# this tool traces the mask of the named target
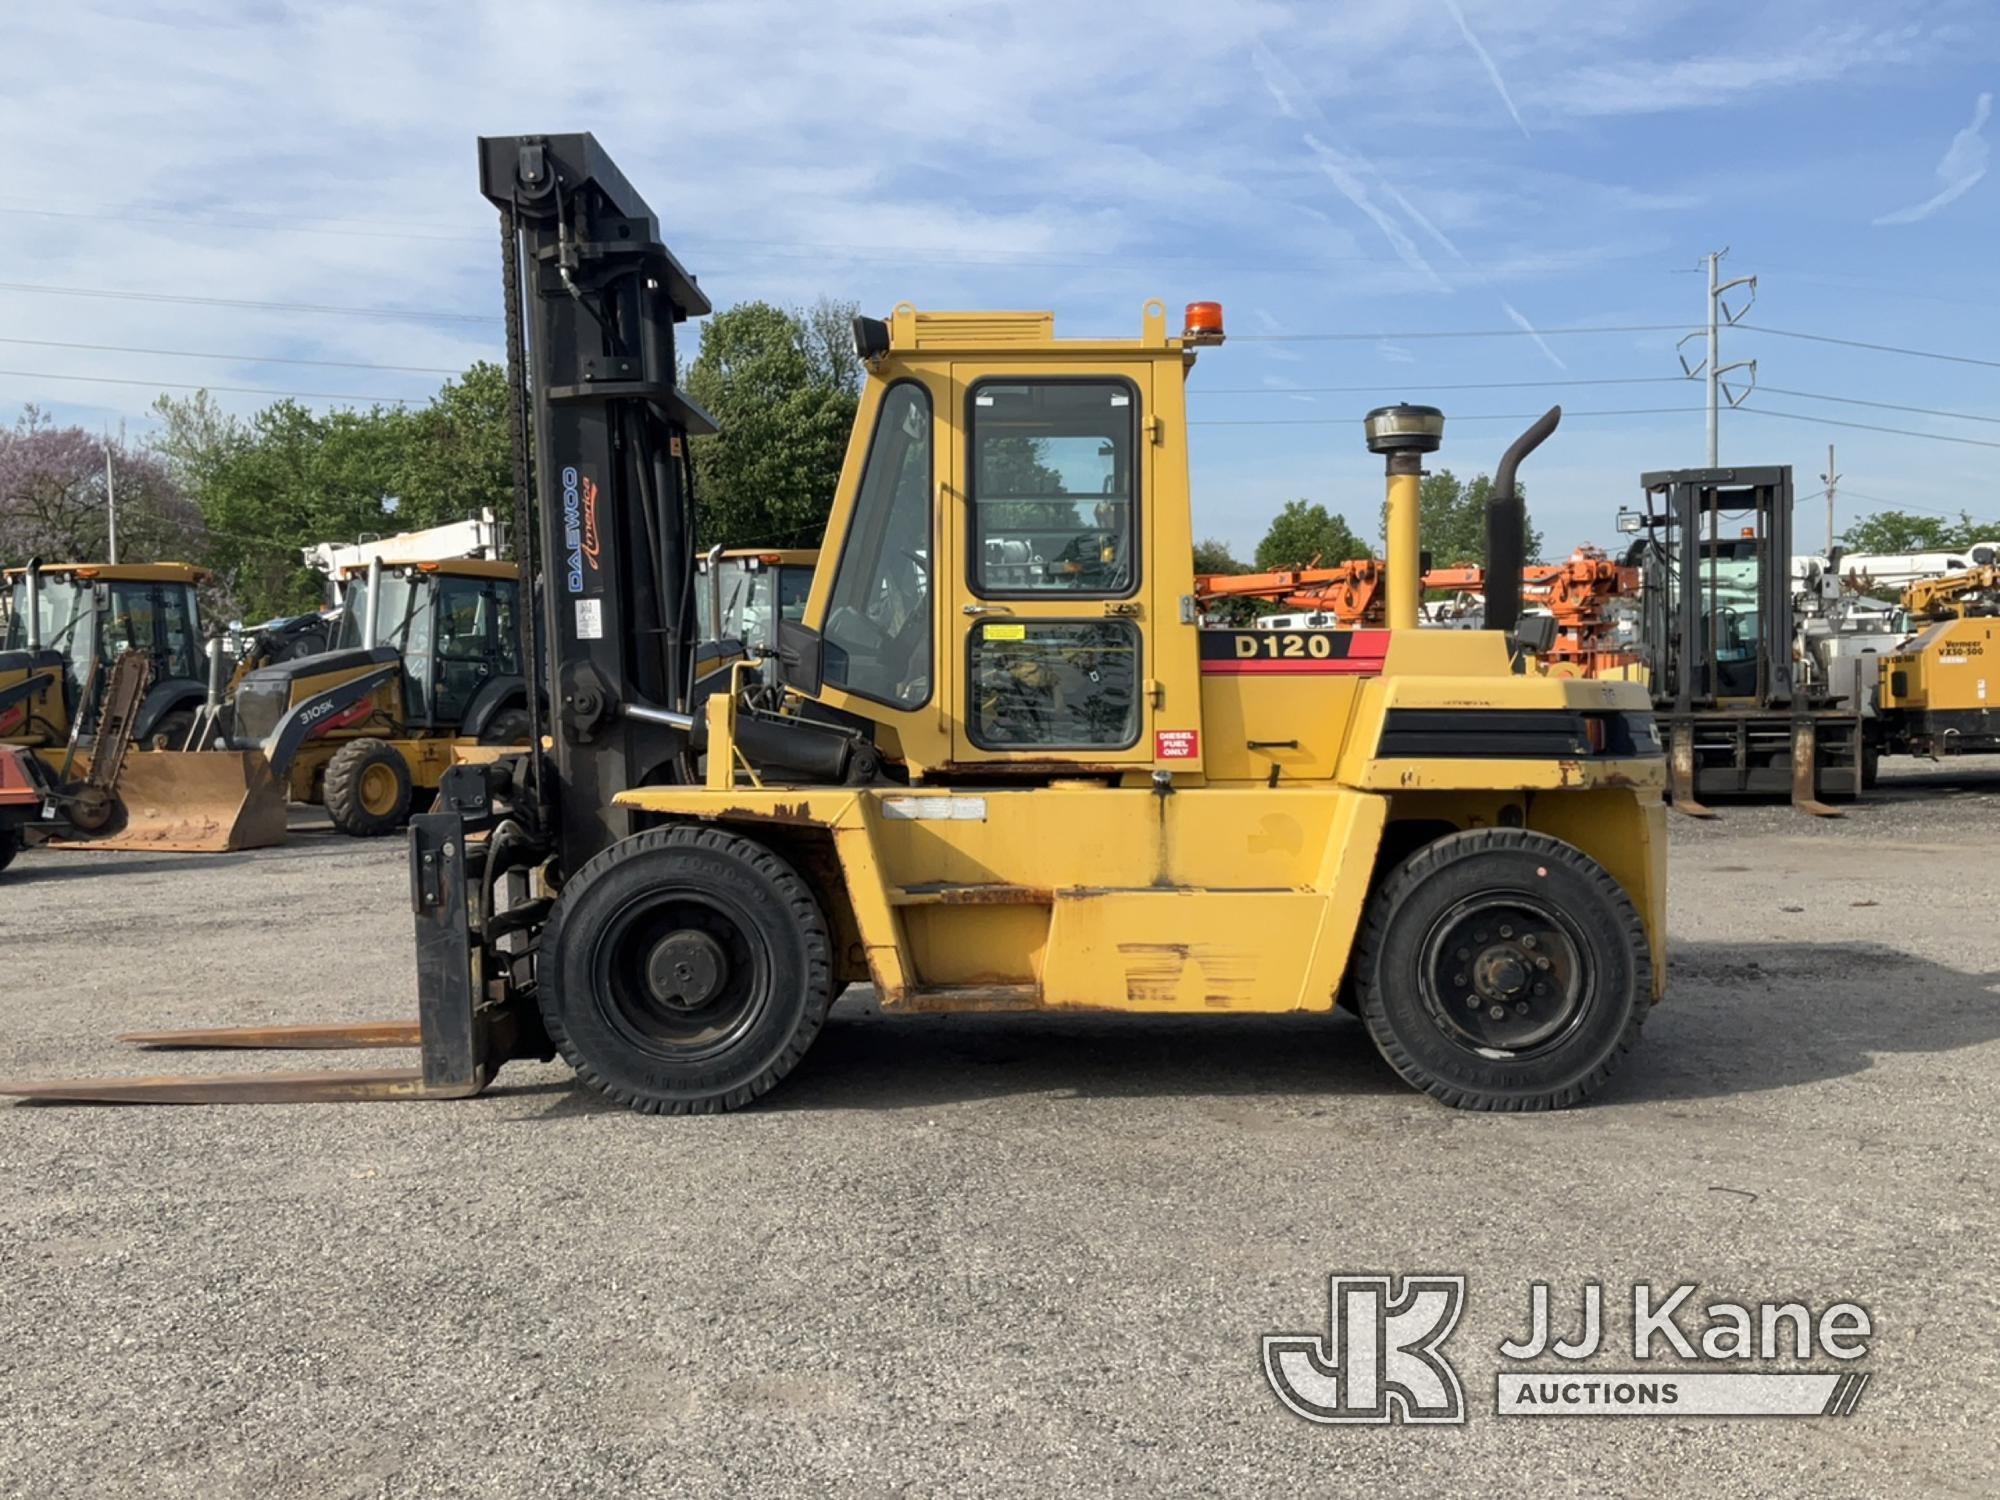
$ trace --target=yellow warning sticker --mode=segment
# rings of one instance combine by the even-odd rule
[[[1025,640],[1026,628],[1023,623],[995,623],[983,625],[983,639],[990,641],[1001,640]]]

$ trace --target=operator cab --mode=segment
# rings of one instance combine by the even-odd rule
[[[828,530],[828,563],[816,578],[803,625],[787,635],[818,670],[797,683],[831,708],[874,725],[880,746],[918,781],[976,769],[982,774],[1150,776],[1163,743],[1179,771],[1199,770],[1199,675],[1193,631],[1148,631],[1147,622],[1179,621],[1192,606],[1184,457],[1167,446],[1184,424],[1182,377],[1193,357],[1153,301],[1137,340],[1055,340],[1049,313],[931,313],[900,305],[887,323],[858,319],[856,344],[870,359],[856,434]]]
[[[459,725],[477,694],[491,679],[521,675],[516,614],[519,598],[518,569],[514,563],[465,559],[384,567],[380,572],[379,597],[374,606],[374,644],[395,649],[402,659],[406,723],[418,727],[447,727]],[[371,609],[367,567],[357,565],[343,571],[343,611],[333,650],[359,650],[367,639]]]

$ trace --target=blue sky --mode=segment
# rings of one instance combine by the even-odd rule
[[[477,133],[593,129],[660,213],[668,239],[715,299],[1054,308],[1059,331],[1136,333],[1143,300],[1221,299],[1236,340],[1203,356],[1192,386],[1196,528],[1247,552],[1284,501],[1306,495],[1373,527],[1380,470],[1360,446],[1359,415],[1401,396],[1446,408],[1445,466],[1486,469],[1527,416],[1558,399],[1575,414],[1524,475],[1550,548],[1615,541],[1610,519],[1644,470],[1702,461],[1700,387],[1675,380],[1675,341],[1702,316],[1701,253],[1728,245],[1727,273],[1760,276],[1751,325],[2000,360],[2000,294],[1990,286],[2000,195],[1986,168],[2000,24],[1990,3],[1362,0],[1315,4],[1156,0],[1148,4],[652,3],[636,0],[304,4],[71,2],[15,9],[0,116],[13,149],[0,215],[0,412],[33,400],[62,417],[144,433],[151,394],[163,383],[422,398],[437,375],[262,362],[272,357],[451,369],[498,350],[497,243],[472,170]],[[1735,331],[1724,359],[1758,359],[1760,390],[1723,419],[1723,462],[1794,464],[1805,497],[1837,444],[1842,519],[1887,505],[1998,516],[2000,369]],[[440,314],[400,319],[151,300],[156,294]],[[1427,339],[1426,332],[1652,326],[1674,331]],[[74,343],[245,356],[211,360],[66,347]],[[1788,419],[1777,412],[1912,430],[1918,438]],[[1965,420],[1816,399],[1827,396],[1966,414]],[[21,284],[137,294],[120,299],[7,289]],[[1800,538],[1817,538],[1822,501],[1801,505]],[[1246,335],[1379,334],[1386,338],[1256,340]],[[1451,390],[1520,381],[1633,382]]]

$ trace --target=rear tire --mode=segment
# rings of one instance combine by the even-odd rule
[[[479,744],[489,746],[510,746],[526,744],[530,731],[529,719],[525,706],[504,708],[493,716],[478,736]]]
[[[787,1076],[819,1033],[833,996],[831,946],[823,913],[809,886],[788,863],[760,843],[718,830],[677,825],[640,832],[598,855],[566,883],[543,932],[538,965],[540,1005],[548,1037],[585,1083],[615,1101],[644,1113],[718,1113],[748,1105]]]
[[[337,829],[355,837],[374,837],[391,833],[407,819],[411,800],[411,783],[406,762],[386,741],[370,737],[354,740],[337,751],[325,767],[323,802]]]
[[[1644,926],[1621,886],[1583,851],[1549,836],[1514,828],[1459,832],[1426,845],[1393,870],[1371,901],[1355,960],[1362,1015],[1381,1054],[1406,1081],[1452,1107],[1492,1111],[1540,1111],[1580,1104],[1610,1077],[1636,1040],[1652,1000],[1651,957]]]
[[[0,827],[0,873],[4,871],[13,861],[20,851],[22,846],[21,836],[14,827]]]

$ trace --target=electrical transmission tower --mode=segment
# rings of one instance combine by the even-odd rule
[[[1753,275],[1720,282],[1720,262],[1728,252],[1727,247],[1703,257],[1707,276],[1704,329],[1690,333],[1677,344],[1677,351],[1684,374],[1691,379],[1703,379],[1706,387],[1706,465],[1711,468],[1719,466],[1719,413],[1721,400],[1733,408],[1740,405],[1755,388],[1757,363],[1754,359],[1723,364],[1720,359],[1720,330],[1738,323],[1754,303],[1758,278]],[[1685,346],[1694,339],[1705,338],[1705,353],[1700,363],[1691,366],[1686,359]],[[1725,293],[1740,287],[1749,289],[1743,305],[1733,310],[1726,305]],[[1747,380],[1740,392],[1732,391],[1723,377],[1738,370],[1748,371]]]

